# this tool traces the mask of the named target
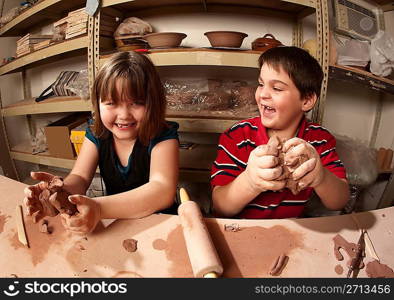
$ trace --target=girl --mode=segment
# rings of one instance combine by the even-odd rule
[[[79,233],[87,233],[92,231],[101,219],[140,218],[170,207],[174,202],[178,177],[178,159],[179,161],[177,123],[165,121],[166,103],[164,89],[154,65],[146,56],[133,52],[122,52],[112,56],[100,70],[94,83],[91,97],[95,120],[92,128],[87,129],[82,147],[72,171],[64,180],[64,190],[71,194],[68,199],[77,206],[78,212],[74,215],[61,214],[63,224],[68,230]],[[26,188],[24,201],[29,215],[40,213],[42,206],[38,198],[41,191],[54,176],[50,174],[41,172],[32,172],[32,177],[43,182]],[[84,196],[94,176],[98,165],[105,184],[107,196],[92,198]]]

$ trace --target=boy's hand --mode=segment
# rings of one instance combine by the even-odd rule
[[[24,190],[25,197],[24,197],[23,201],[26,207],[27,215],[31,216],[32,215],[36,217],[53,216],[57,215],[58,213],[56,209],[51,209],[52,205],[43,205],[39,199],[40,195],[44,190],[48,189],[49,183],[54,177],[52,174],[44,172],[31,172],[32,179],[39,180],[39,183],[31,186],[26,187]],[[36,221],[36,218],[32,219]]]
[[[63,224],[66,229],[72,232],[79,234],[84,234],[92,232],[101,218],[100,204],[94,200],[86,196],[80,195],[73,195],[68,198],[70,202],[76,205],[78,212],[72,216],[65,213],[61,214]]]
[[[260,193],[269,190],[278,190],[283,189],[286,183],[284,180],[280,181],[275,180],[282,174],[282,167],[278,165],[278,149],[277,145],[266,144],[259,146],[251,152],[248,160],[248,164],[245,172],[252,189],[255,191]]]
[[[291,170],[291,166],[296,165],[298,160],[300,156],[304,156],[308,159],[297,168],[292,170],[292,175],[293,180],[298,181],[299,190],[309,187],[315,188],[317,186],[322,182],[324,178],[325,170],[321,162],[320,157],[315,148],[310,144],[304,140],[299,138],[292,138],[284,143],[283,148],[282,148],[285,153],[284,162]]]

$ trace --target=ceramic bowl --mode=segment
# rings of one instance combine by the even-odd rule
[[[244,38],[248,36],[247,34],[242,32],[228,31],[211,31],[209,32],[205,32],[204,34],[208,39],[212,47],[220,47],[237,48],[241,47]]]
[[[187,36],[185,33],[171,32],[161,32],[157,33],[153,33],[149,34],[143,36],[143,39],[147,41],[149,44],[151,48],[174,48],[179,47],[183,39]]]

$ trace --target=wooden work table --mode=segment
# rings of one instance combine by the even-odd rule
[[[14,214],[16,205],[22,204],[24,184],[12,180],[4,176],[0,176],[0,259],[0,277],[16,276],[21,277],[192,277],[192,272],[187,253],[178,216],[157,214],[141,219],[118,220],[106,227],[102,225],[91,234],[86,236],[71,235],[63,228],[58,217],[47,218],[53,230],[52,234],[39,233],[38,224],[33,224],[30,217],[24,218],[30,248],[25,247],[18,240]],[[207,218],[206,222],[225,269],[224,277],[272,277],[267,273],[273,260],[283,252],[289,257],[289,261],[279,277],[346,277],[348,255],[343,251],[344,261],[335,259],[333,237],[339,233],[349,242],[357,243],[360,234],[355,221],[349,214],[340,216],[300,219],[266,220],[248,220]],[[355,214],[358,223],[367,230],[381,263],[394,268],[394,207]],[[138,250],[132,253],[125,250],[122,244],[125,239],[136,239]],[[239,225],[240,231],[226,231],[224,227],[231,224]],[[364,264],[372,260],[367,250]],[[365,268],[360,270],[359,277],[366,277]]]

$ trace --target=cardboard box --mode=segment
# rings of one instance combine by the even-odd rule
[[[51,156],[59,158],[73,159],[76,155],[72,144],[70,140],[70,133],[72,129],[82,124],[88,120],[90,114],[82,113],[75,113],[52,123],[45,127],[45,133],[49,152]]]

